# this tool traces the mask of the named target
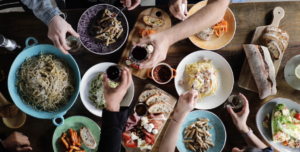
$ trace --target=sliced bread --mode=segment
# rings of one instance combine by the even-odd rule
[[[201,31],[202,32],[197,33],[196,36],[202,40],[207,41],[209,40],[210,36],[210,34],[207,34]]]
[[[280,52],[283,52],[285,48],[285,47],[283,43],[279,38],[280,37],[275,36],[277,35],[267,33],[265,34],[264,34],[263,38],[265,39],[267,44],[271,42],[272,41],[278,42],[277,43],[280,49]]]
[[[272,31],[280,33],[282,32],[280,28],[273,26],[267,26],[266,31],[266,33],[272,32]]]
[[[171,98],[168,96],[164,94],[159,95],[155,94],[157,95],[154,95],[147,99],[146,102],[147,105],[150,106],[153,104],[158,103],[169,103],[171,102]]]
[[[206,34],[212,35],[214,32],[213,28],[211,27],[207,27],[209,28],[204,29],[202,32]]]
[[[152,90],[147,90],[143,92],[142,93],[139,97],[138,100],[140,102],[144,102],[150,97],[157,94],[158,95],[162,94],[162,91],[161,91],[157,89],[150,89]]]
[[[146,16],[143,17],[143,19],[144,23],[150,26],[155,27],[163,27],[165,25],[165,21],[162,19],[146,15]]]
[[[280,48],[279,47],[276,41],[270,41],[267,45],[270,53],[273,57],[275,59],[279,59],[279,58],[281,54]]]
[[[171,113],[173,110],[173,106],[168,103],[156,103],[152,105],[148,108],[149,113],[155,114],[160,113]]]
[[[87,147],[91,149],[95,149],[97,145],[97,144],[90,132],[86,127],[82,127],[80,130],[80,135],[83,142]]]

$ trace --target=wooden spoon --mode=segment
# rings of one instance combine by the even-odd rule
[[[18,113],[19,109],[13,104],[8,104],[4,106],[1,107],[3,108],[0,108],[0,117],[6,118],[10,118],[15,117]]]
[[[2,119],[5,125],[10,128],[17,129],[15,128],[20,128],[25,123],[26,119],[26,114],[24,113],[20,110],[13,104],[7,101],[5,97],[3,96],[1,92],[0,93],[0,106],[2,110],[0,111],[0,113],[2,113],[1,111],[10,110],[12,110],[10,114],[10,112],[7,114],[3,114],[5,115]],[[7,116],[7,115],[11,116],[15,115],[13,116],[15,117],[3,118]],[[5,110],[2,109],[4,108]]]

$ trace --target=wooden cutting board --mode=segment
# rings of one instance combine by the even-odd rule
[[[258,90],[254,79],[248,62],[246,57],[240,74],[238,82],[239,87],[255,92],[258,92]],[[266,46],[265,41],[263,38],[263,36],[265,32],[267,26],[259,26],[261,27],[257,27],[251,42],[251,44],[261,45]],[[285,13],[283,9],[280,7],[276,7],[273,11],[273,20],[271,24],[269,25],[279,27],[280,20],[284,17]],[[275,71],[275,76],[276,76],[281,63],[284,52],[283,52],[277,61],[273,59],[273,60]]]
[[[171,98],[171,103],[170,103],[175,109],[176,101],[177,103],[177,98],[174,97],[168,93],[163,90],[162,90],[159,88],[151,84],[147,84],[144,88],[142,92],[146,90],[157,89],[163,92],[163,93]],[[122,144],[126,151],[127,152],[147,152],[152,151],[150,150],[147,151],[146,149],[142,150],[139,149],[141,148],[131,148],[124,145],[124,141],[122,139]],[[167,120],[165,121],[164,122],[161,128],[158,132],[155,137],[155,141],[157,141],[157,140],[160,135],[163,136],[164,134],[165,133],[160,134],[164,127],[171,113],[169,114],[165,114],[165,116]],[[155,142],[155,144],[151,147],[153,148],[157,142]],[[132,114],[131,112],[130,116]]]
[[[147,9],[140,13],[134,26],[128,37],[128,41],[121,57],[119,61],[118,65],[126,67],[124,66],[127,66],[128,67],[125,62],[126,62],[126,60],[129,56],[129,54],[132,48],[133,47],[132,42],[136,42],[141,38],[139,34],[139,31],[140,27],[145,28],[143,29],[147,28],[149,30],[154,30],[158,32],[160,32],[171,27],[171,20],[168,14],[162,10],[154,7],[152,8]],[[153,27],[147,26],[143,21],[143,17],[146,15],[156,17],[163,19],[165,21],[165,25],[162,27],[157,27],[151,28]],[[147,73],[149,69],[145,69],[139,70],[132,68],[134,67],[129,67],[129,71],[130,70],[132,74],[142,79],[147,79]],[[159,13],[156,12],[160,12],[160,17],[159,15],[158,17]]]

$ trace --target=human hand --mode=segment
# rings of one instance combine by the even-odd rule
[[[194,109],[196,105],[198,96],[198,92],[197,91],[192,89],[192,90],[185,92],[184,93],[180,95],[177,106],[174,112],[173,119],[177,122],[182,122],[188,113]]]
[[[249,130],[248,126],[246,124],[249,113],[250,112],[249,107],[248,101],[247,99],[243,94],[239,93],[239,97],[240,95],[244,100],[245,101],[244,104],[242,111],[241,111],[237,113],[236,113],[232,110],[231,106],[227,105],[227,109],[231,116],[235,125],[240,132],[243,133],[247,133]]]
[[[187,0],[169,0],[169,10],[173,15],[175,17],[180,20],[183,20],[187,18],[186,15],[188,14],[187,9]],[[185,4],[185,7],[183,12],[182,13],[181,6],[183,4]]]
[[[153,53],[151,54],[151,58],[145,61],[140,64],[140,68],[151,68],[158,64],[160,62],[166,59],[166,54],[167,56],[168,49],[171,44],[168,37],[164,37],[166,36],[162,33],[155,33],[157,34],[152,34],[146,37],[139,39],[139,41],[133,43],[133,46],[138,45],[149,44],[153,45],[154,49]]]
[[[126,93],[132,82],[132,76],[128,68],[126,67],[124,67],[122,73],[122,79],[118,87],[114,88],[111,88],[109,85],[109,81],[105,73],[103,76],[104,86],[104,96],[106,103],[106,109],[110,111],[119,111],[121,102]]]
[[[138,6],[140,4],[141,0],[120,0],[120,3],[124,4],[123,5],[123,7],[127,7],[129,9],[127,10],[132,10]]]
[[[8,138],[3,141],[2,142],[3,147],[7,150],[11,151],[12,152],[19,152],[32,151],[32,147],[30,147],[30,143],[27,136],[23,135],[24,134],[17,132],[15,132],[11,134]]]
[[[72,34],[74,36],[78,38],[79,38],[79,36],[77,32],[71,27],[71,25],[66,22],[61,16],[57,15],[52,20],[49,25],[48,36],[49,39],[53,41],[54,45],[59,49],[60,49],[62,53],[67,54],[68,54],[68,50],[71,48],[66,44],[66,33],[68,32]]]

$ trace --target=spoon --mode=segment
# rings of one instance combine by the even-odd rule
[[[114,13],[110,15],[110,18],[114,18],[118,16],[118,14],[128,8],[126,7],[122,8],[118,13]]]
[[[0,117],[7,118],[12,118],[16,116],[17,116],[17,115],[19,111],[19,109],[13,104],[9,104],[7,105],[6,105],[1,108],[0,109]]]

